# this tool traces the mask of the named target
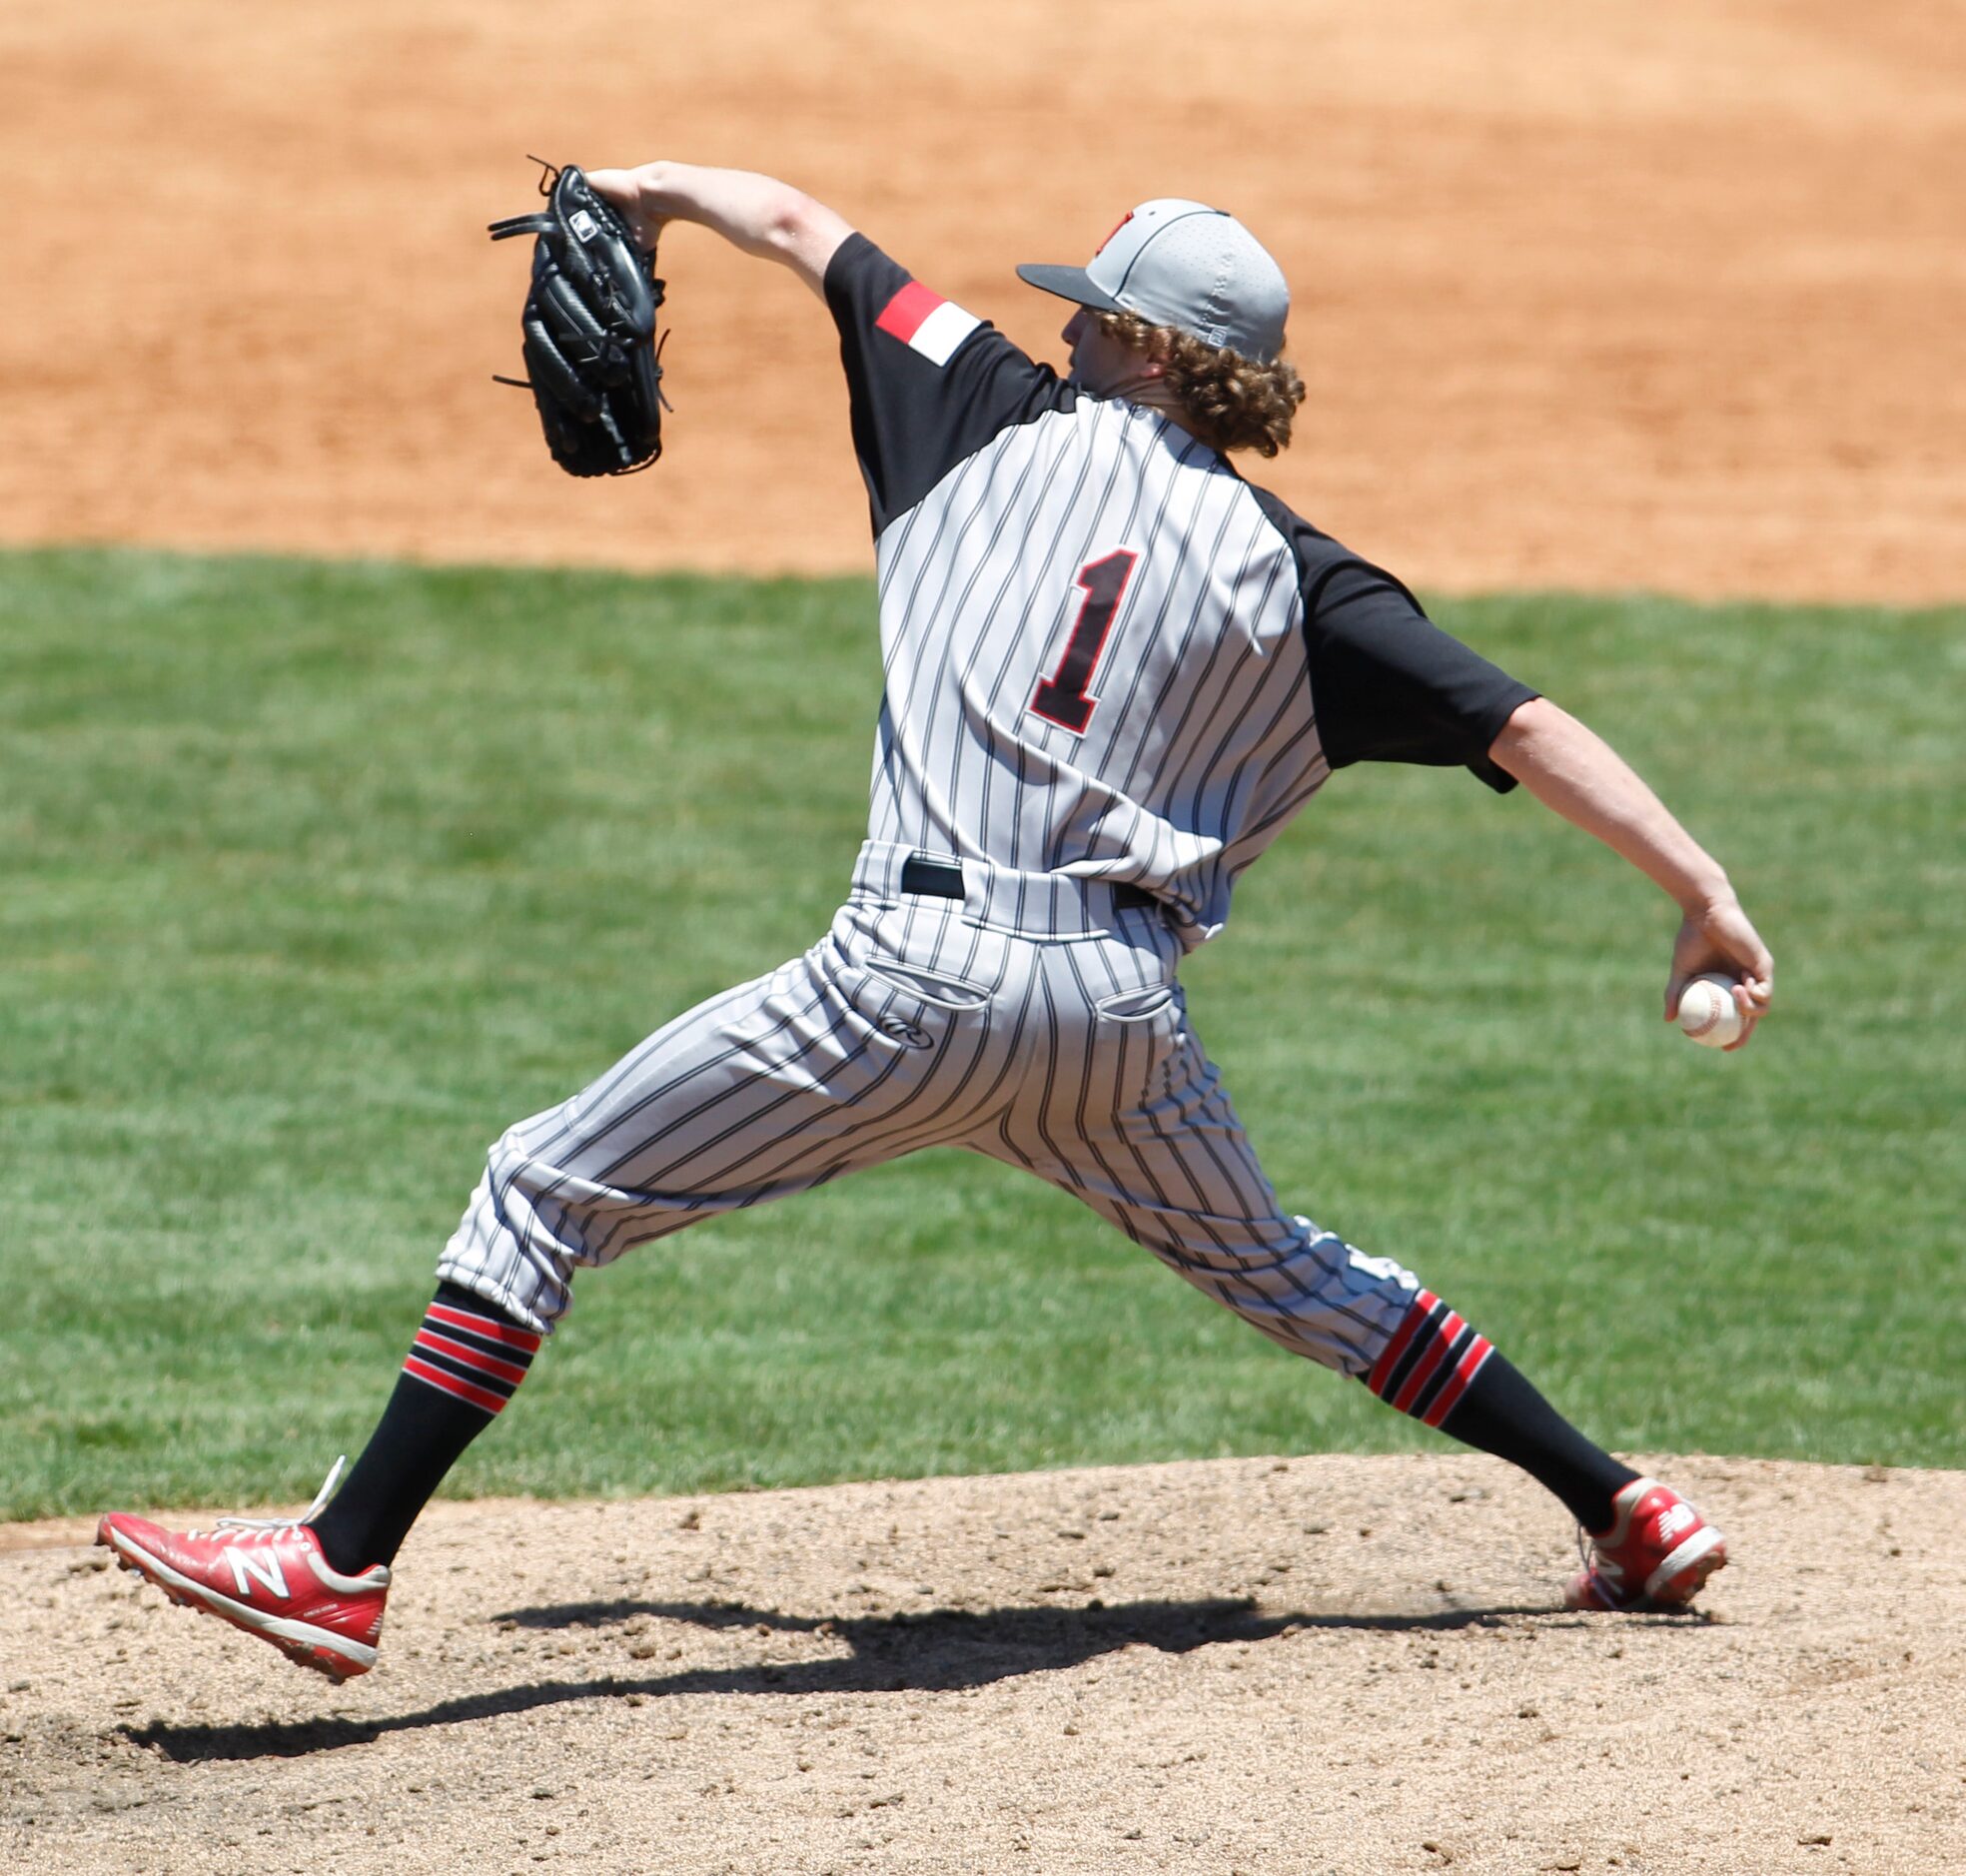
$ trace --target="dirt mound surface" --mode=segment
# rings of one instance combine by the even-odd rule
[[[339,1690],[106,1564],[75,1527],[15,1527],[0,1561],[0,1836],[15,1867],[68,1872],[582,1870],[768,1876],[826,1872],[1900,1872],[1949,1870],[1966,1835],[1966,1475],[1709,1459],[1656,1461],[1726,1524],[1735,1556],[1695,1617],[1576,1616],[1556,1609],[1570,1535],[1549,1499],[1496,1461],[1449,1456],[1220,1461],[605,1504],[440,1504],[405,1550],[378,1671]]]
[[[0,326],[0,537],[754,569],[863,570],[869,558],[831,326],[790,279],[684,229],[663,244],[674,295],[669,453],[652,475],[595,488],[552,469],[525,398],[489,382],[514,366],[522,255],[485,240],[484,223],[528,206],[527,151],[600,165],[668,155],[775,170],[832,202],[926,280],[1055,361],[1061,308],[1013,280],[1017,260],[1081,260],[1127,205],[1157,193],[1231,206],[1276,250],[1297,288],[1292,347],[1312,386],[1298,447],[1264,475],[1318,523],[1422,585],[1450,589],[1543,586],[1916,600],[1966,595],[1966,371],[1957,178],[1966,173],[1966,33],[1943,0],[1854,9],[1844,0],[1495,0],[1474,9],[1434,0],[1249,0],[1219,29],[1172,0],[1105,8],[994,0],[900,9],[870,0],[758,0],[734,10],[564,0],[543,57],[539,8],[519,0],[343,0],[331,9],[102,0],[0,14],[0,142],[23,313]]]

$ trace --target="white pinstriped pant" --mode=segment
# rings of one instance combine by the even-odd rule
[[[499,1140],[438,1272],[545,1333],[568,1308],[571,1274],[716,1214],[790,1195],[927,1146],[962,1146],[1029,1171],[1069,1192],[1283,1347],[1351,1375],[1368,1372],[1419,1293],[1418,1280],[1391,1260],[1369,1258],[1279,1206],[1214,1068],[1190,1029],[1176,971],[1183,947],[1154,909],[1116,909],[1109,886],[964,862],[964,900],[902,895],[897,886],[910,849],[869,842],[860,852],[848,900],[825,937],[802,957],[678,1016],[573,1099],[511,1127]]]

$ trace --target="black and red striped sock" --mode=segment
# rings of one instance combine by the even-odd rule
[[[521,1327],[491,1304],[447,1283],[430,1306],[404,1366],[404,1375],[472,1406],[488,1417],[497,1414],[522,1381],[542,1338]]]
[[[312,1525],[330,1566],[350,1574],[394,1559],[417,1516],[471,1440],[497,1414],[523,1379],[542,1338],[472,1293],[445,1282],[428,1310],[380,1423],[331,1504]]]
[[[1638,1474],[1597,1447],[1560,1416],[1532,1385],[1480,1335],[1431,1293],[1423,1289],[1365,1382],[1374,1394],[1396,1407],[1462,1441],[1519,1466],[1557,1495],[1588,1530],[1601,1531],[1612,1522],[1611,1501],[1616,1491]]]
[[[1439,1428],[1494,1353],[1490,1343],[1432,1293],[1421,1289],[1399,1328],[1365,1380],[1370,1390],[1385,1402],[1429,1425]]]

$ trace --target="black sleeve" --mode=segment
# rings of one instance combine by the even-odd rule
[[[1538,695],[1430,622],[1411,593],[1393,576],[1348,555],[1306,572],[1306,627],[1313,693],[1321,740],[1333,769],[1369,760],[1444,766],[1463,765],[1499,793],[1515,787],[1515,780],[1489,758],[1488,749],[1516,707]]]
[[[1007,428],[1073,405],[1075,392],[991,327],[919,284],[864,237],[855,233],[842,244],[825,270],[825,296],[840,333],[842,361],[849,387],[853,441],[870,497],[874,533],[918,503],[945,474]]]

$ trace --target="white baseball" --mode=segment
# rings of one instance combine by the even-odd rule
[[[1683,1032],[1693,1042],[1709,1048],[1724,1048],[1736,1041],[1741,1034],[1743,1020],[1732,994],[1733,982],[1722,975],[1708,974],[1694,979],[1682,992],[1677,1019]]]

